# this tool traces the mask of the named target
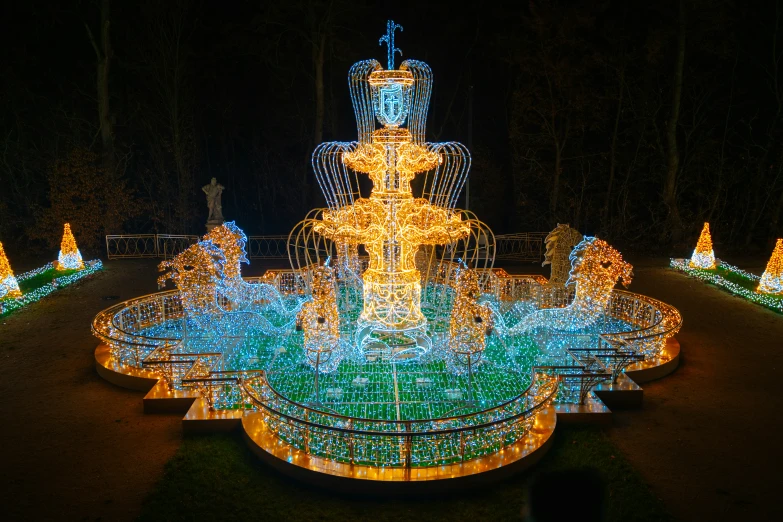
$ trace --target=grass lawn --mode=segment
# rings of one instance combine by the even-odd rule
[[[23,296],[32,292],[50,283],[57,278],[70,275],[79,271],[72,269],[61,271],[59,271],[53,268],[51,268],[34,276],[19,282],[18,283]],[[4,310],[2,305],[0,305],[0,316],[4,316],[12,312],[15,309]],[[17,298],[4,297],[0,302],[7,300],[12,301]]]
[[[560,426],[556,431],[554,445],[540,463],[529,472],[483,489],[423,500],[394,498],[384,499],[345,496],[319,490],[286,478],[263,464],[247,447],[239,433],[185,436],[181,447],[165,468],[164,476],[144,502],[140,520],[372,520],[376,522],[388,520],[509,520],[520,519],[526,487],[537,473],[576,469],[594,468],[606,484],[606,520],[628,521],[669,520],[670,516],[638,474],[611,443],[600,428]],[[562,502],[569,502],[568,492],[562,491]]]
[[[6,297],[0,300],[0,317],[3,317],[40,299],[59,289],[94,273],[103,267],[99,259],[86,263],[82,270],[68,270],[58,271],[50,263],[41,268],[41,272],[29,277],[19,280],[26,275],[21,273],[17,280],[23,296],[15,298]]]
[[[757,279],[752,279],[741,273],[728,269],[723,266],[718,266],[717,268],[709,270],[705,269],[698,269],[697,272],[704,274],[716,274],[728,281],[737,285],[751,292],[755,293],[759,283]],[[765,299],[769,300],[773,303],[778,303],[783,305],[783,295],[779,295],[763,294]],[[767,307],[775,310],[776,307]],[[764,303],[757,303],[764,305]]]
[[[19,282],[20,289],[23,294],[33,291],[51,282],[56,278],[70,275],[77,272],[79,270],[71,269],[60,271],[52,268],[23,281]]]

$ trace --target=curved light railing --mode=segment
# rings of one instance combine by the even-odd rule
[[[170,335],[152,336],[143,332],[150,327],[163,324],[170,320],[181,320],[184,316],[178,291],[165,291],[125,301],[100,312],[93,321],[92,328],[93,334],[111,347],[113,357],[121,363],[137,368],[144,368],[144,361],[157,351],[158,358],[162,352],[171,353],[181,342],[182,331],[172,330]],[[674,307],[650,297],[621,290],[613,290],[606,316],[621,320],[634,326],[632,330],[615,332],[603,331],[601,335],[606,343],[619,343],[651,360],[659,356],[668,338],[676,334],[682,323],[681,315]],[[538,282],[535,278],[523,277],[509,277],[501,271],[495,269],[488,285],[502,297],[511,294],[513,298],[528,297],[534,299],[541,299],[541,294],[536,292]],[[276,271],[262,278],[249,278],[248,281],[262,281],[274,283],[281,291],[302,293],[304,284],[300,276],[292,271]],[[560,306],[568,303],[565,296]],[[444,281],[450,279],[444,273]]]
[[[558,391],[558,378],[548,373],[534,370],[531,385],[517,397],[496,407],[479,412],[445,418],[403,421],[360,419],[314,409],[292,401],[279,394],[268,382],[264,373],[242,382],[241,386],[248,398],[264,415],[265,423],[279,438],[292,446],[309,454],[339,462],[379,467],[421,467],[442,465],[465,461],[496,453],[505,447],[518,441],[528,433],[538,412],[549,405]]]
[[[91,326],[92,334],[111,348],[112,355],[119,363],[142,369],[144,359],[159,347],[171,347],[180,343],[182,339],[169,337],[156,337],[141,333],[144,328],[162,324],[171,319],[182,319],[183,313],[179,292],[171,290],[138,297],[115,305],[100,312],[94,319]]]
[[[674,336],[682,326],[682,316],[676,308],[654,298],[622,290],[613,290],[607,312],[610,317],[624,321],[633,325],[636,329],[631,331],[623,332],[606,332],[601,335],[608,340],[619,340],[634,347],[636,351],[644,355],[646,359],[654,359],[660,355],[668,338]]]

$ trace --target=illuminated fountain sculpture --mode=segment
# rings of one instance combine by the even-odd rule
[[[288,243],[291,269],[269,270],[258,278],[242,278],[239,267],[245,261],[246,235],[233,223],[222,224],[170,261],[163,262],[161,284],[171,280],[178,288],[125,302],[101,312],[93,321],[93,333],[105,343],[95,351],[99,373],[116,382],[143,370],[161,378],[153,397],[164,402],[176,395],[199,398],[188,414],[187,423],[240,421],[252,449],[264,457],[317,473],[368,481],[419,482],[470,476],[523,461],[547,445],[557,415],[604,413],[609,411],[594,392],[597,383],[615,383],[626,375],[661,376],[676,366],[677,348],[672,338],[682,323],[678,311],[660,301],[614,288],[617,281],[629,284],[632,269],[608,243],[560,226],[548,239],[547,257],[560,273],[570,269],[570,285],[539,276],[513,275],[494,267],[495,241],[492,231],[468,211],[455,208],[471,164],[468,150],[459,143],[427,143],[425,126],[433,79],[428,65],[408,59],[395,69],[394,22],[380,41],[388,45],[388,68],[371,59],[353,65],[348,80],[358,128],[358,141],[322,143],[315,149],[311,162],[328,207],[311,211],[290,233]],[[373,184],[371,190],[360,182],[365,174]]]
[[[459,143],[426,143],[424,134],[432,81],[431,69],[422,62],[407,59],[397,70],[394,66],[394,30],[398,27],[392,23],[382,41],[388,45],[388,68],[384,70],[376,60],[359,61],[350,70],[350,89],[358,127],[358,141],[349,143],[336,142],[320,144],[313,156],[313,163],[319,183],[329,205],[318,217],[301,224],[336,244],[341,266],[356,265],[349,259],[357,254],[356,245],[363,244],[369,255],[369,265],[362,275],[363,287],[363,308],[357,326],[359,332],[358,343],[367,356],[402,360],[420,356],[431,348],[426,319],[421,310],[422,275],[416,266],[415,257],[421,248],[450,244],[468,236],[475,223],[463,218],[454,205],[465,181],[470,164],[470,157],[466,148]],[[415,175],[432,172],[432,179],[426,180],[423,197],[414,197],[410,184]],[[368,175],[373,185],[369,197],[359,197],[358,180],[350,175],[351,171]],[[382,126],[375,131],[374,119]]]

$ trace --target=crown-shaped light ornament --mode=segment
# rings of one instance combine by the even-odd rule
[[[58,257],[58,261],[55,267],[59,270],[65,270],[74,269],[79,270],[84,268],[82,257],[68,223],[64,224],[64,231],[61,243],[61,248]]]
[[[20,290],[19,286],[3,248],[2,243],[0,243],[0,299],[21,297],[22,294]]]
[[[777,239],[776,244],[765,270],[761,278],[757,291],[759,293],[783,295],[783,239]]]
[[[702,231],[698,240],[697,245],[688,265],[692,268],[709,269],[716,269],[716,264],[709,227],[709,223],[705,222]]]

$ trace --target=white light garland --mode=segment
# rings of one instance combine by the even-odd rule
[[[84,263],[84,268],[72,274],[58,277],[54,279],[49,283],[29,292],[25,293],[20,298],[0,300],[0,316],[37,301],[57,290],[93,274],[102,269],[103,266],[101,260],[94,260]],[[18,276],[17,280],[21,282],[36,276],[47,271],[55,268],[53,263],[48,263],[42,267],[29,271]]]
[[[756,303],[776,311],[783,313],[783,300],[764,294],[757,293],[729,280],[714,272],[708,272],[698,269],[694,269],[689,266],[689,260],[681,259],[670,259],[670,266],[685,273],[690,276],[706,282],[711,283],[728,291]],[[717,259],[717,266],[725,270],[729,271],[746,278],[758,284],[760,277]]]

